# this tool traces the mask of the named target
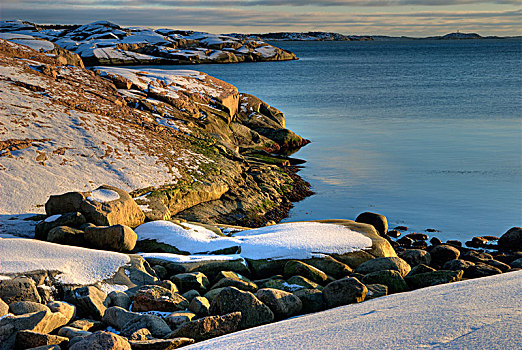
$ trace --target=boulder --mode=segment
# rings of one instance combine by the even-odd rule
[[[366,296],[366,300],[368,300],[388,295],[388,288],[386,285],[380,284],[367,284],[366,287],[368,288],[368,292]]]
[[[9,305],[7,304],[0,298],[0,317],[1,317],[5,315],[9,312]]]
[[[163,281],[159,281],[155,284],[157,285],[167,289],[172,293],[179,293],[179,289],[177,287],[172,281],[168,280],[161,280]]]
[[[282,289],[284,290],[288,289],[293,291],[304,288],[307,289],[318,289],[322,291],[323,287],[319,285],[319,284],[309,280],[307,278],[300,276],[291,276],[287,281],[287,285],[282,286],[286,289]],[[303,288],[297,288],[294,286],[300,286]]]
[[[51,216],[40,222],[35,226],[35,239],[48,240],[47,236],[49,231],[55,227],[64,226],[68,227],[77,228],[86,223],[86,219],[84,215],[79,212],[69,212],[71,213],[58,214]]]
[[[147,328],[154,337],[162,337],[170,333],[171,330],[165,321],[157,316],[146,314],[142,314],[134,312],[131,312],[119,307],[109,307],[106,311],[102,320],[107,324],[117,329],[121,330],[126,329],[126,334],[130,335],[141,328]]]
[[[270,288],[282,290],[290,292],[293,292],[300,289],[305,288],[304,286],[295,284],[291,284],[286,281],[285,280],[276,278],[277,279],[271,279],[263,283],[262,287],[265,288]],[[316,283],[310,281],[314,286],[315,284]]]
[[[321,290],[315,289],[301,289],[294,292],[293,294],[299,298],[302,302],[302,308],[301,313],[308,313],[317,312],[323,310],[325,305],[324,306],[323,294]]]
[[[356,273],[366,274],[371,273],[376,271],[389,270],[395,270],[399,272],[402,277],[406,276],[410,272],[411,268],[409,264],[401,258],[397,257],[383,257],[381,258],[377,258],[368,261],[358,266],[355,270]]]
[[[467,278],[477,278],[500,274],[503,272],[498,268],[484,263],[478,262],[476,262],[475,265],[470,267],[464,271],[464,277]]]
[[[67,339],[71,339],[75,337],[84,337],[92,334],[92,332],[75,328],[73,327],[67,326],[59,329],[58,334],[60,336],[67,338]]]
[[[112,291],[108,296],[108,306],[117,306],[121,307],[128,310],[131,304],[131,300],[129,296],[125,293],[120,291]]]
[[[113,277],[106,279],[105,282],[109,284],[115,284],[124,285],[130,288],[138,286],[155,284],[158,280],[154,272],[145,259],[139,255],[133,254],[127,254],[130,259],[130,263],[120,268]]]
[[[336,278],[342,278],[347,276],[354,271],[346,264],[339,261],[328,255],[323,256],[309,259],[306,259],[301,261],[316,268],[322,271],[328,275],[332,276]]]
[[[170,334],[168,338],[177,337],[184,337],[193,339],[196,341],[200,341],[224,335],[239,330],[242,316],[241,312],[234,312],[219,316],[209,316],[193,321],[187,323],[183,325],[178,329]]]
[[[414,232],[406,235],[406,237],[408,237],[415,241],[425,241],[429,238],[427,234]]]
[[[298,297],[291,293],[276,289],[264,288],[257,291],[257,298],[266,305],[270,308],[270,310],[274,313],[275,319],[284,319],[297,314],[301,311],[302,307],[302,301]]]
[[[500,250],[509,251],[518,251],[522,250],[522,227],[513,227],[501,236],[498,241],[498,246]]]
[[[510,263],[511,268],[522,268],[522,258],[520,258],[515,260]]]
[[[145,328],[141,328],[143,329],[140,329],[131,334],[128,338],[130,340],[148,340],[153,339],[153,337],[149,330]]]
[[[86,246],[85,239],[85,235],[84,231],[66,226],[58,226],[53,228],[47,233],[46,237],[47,241],[60,244],[79,246]]]
[[[324,283],[327,279],[327,275],[322,271],[312,266],[297,260],[290,260],[285,264],[284,271],[284,275],[288,277],[300,275],[317,283]]]
[[[509,271],[508,270],[512,267],[509,265],[494,259],[489,259],[484,261],[485,264],[495,267],[499,269],[503,272]]]
[[[21,349],[26,349],[50,345],[59,345],[64,348],[68,346],[69,339],[64,337],[31,331],[25,330],[20,330],[16,335],[15,344],[16,348]]]
[[[468,261],[460,259],[454,259],[452,260],[446,261],[441,267],[445,270],[449,270],[456,271],[461,270],[465,271],[469,268],[475,265],[475,263]]]
[[[437,270],[427,265],[421,264],[420,265],[414,266],[407,276],[412,276],[421,273],[436,271]]]
[[[233,271],[242,275],[250,275],[250,272],[245,261],[242,257],[232,260],[225,260],[216,258],[216,260],[192,261],[184,262],[173,262],[167,259],[163,259],[157,256],[155,257],[146,259],[153,265],[159,265],[164,267],[171,275],[173,274],[193,272],[200,272],[206,275],[211,276],[218,274],[221,271]]]
[[[153,310],[158,311],[174,311],[183,310],[187,308],[189,304],[187,300],[177,293],[173,293],[165,288],[158,286],[144,286],[136,292],[132,305],[132,311],[140,312]]]
[[[450,245],[445,244],[441,244],[436,246],[431,249],[430,253],[432,260],[432,264],[435,266],[442,266],[446,262],[450,260],[458,259],[460,255],[460,251],[456,248]]]
[[[201,296],[201,294],[197,291],[192,289],[182,294],[182,296],[190,302],[194,297]]]
[[[461,259],[473,262],[485,262],[493,259],[493,255],[483,252],[473,250],[469,250],[461,254],[460,257]]]
[[[86,349],[107,350],[131,350],[131,347],[129,343],[125,338],[110,332],[102,331],[98,331],[84,338],[70,347],[69,350],[82,350]]]
[[[170,278],[172,282],[176,284],[182,292],[184,292],[193,289],[197,290],[199,292],[205,292],[209,286],[209,282],[207,277],[203,273],[199,272],[192,272],[190,273],[184,273],[175,275]]]
[[[68,291],[65,295],[65,301],[76,306],[78,314],[81,316],[100,320],[103,316],[108,305],[107,295],[99,289],[93,286],[85,286]]]
[[[435,285],[461,281],[463,274],[462,270],[455,271],[447,270],[438,270],[440,271],[435,271],[417,274],[413,276],[407,276],[405,279],[408,285],[411,289],[415,289],[427,287]]]
[[[36,287],[36,285],[33,279],[23,276],[18,276],[11,279],[0,280],[0,297],[5,303],[10,304],[19,301],[33,301],[39,303],[41,302],[41,298]]]
[[[211,289],[211,290],[204,294],[204,297],[208,299],[210,302],[224,289],[229,287],[223,287],[221,288]]]
[[[194,297],[188,306],[188,310],[196,314],[201,317],[202,316],[207,316],[209,315],[210,303],[207,298],[203,297]]]
[[[341,261],[347,265],[352,269],[354,269],[363,263],[369,261],[376,258],[375,257],[375,256],[363,250],[359,250],[361,251],[357,251],[340,255],[334,255],[335,259]]]
[[[132,350],[169,350],[192,344],[194,343],[194,339],[179,337],[178,338],[168,339],[159,339],[137,340],[130,340],[129,342],[131,346]]]
[[[405,261],[412,267],[422,264],[429,265],[431,262],[431,257],[430,253],[424,250],[418,249],[407,249],[398,253],[399,257],[403,259]]]
[[[243,329],[253,327],[272,322],[274,318],[273,312],[255,296],[249,292],[242,291],[234,287],[226,287],[211,301],[210,313],[216,315],[223,315],[239,311],[242,315],[239,328]]]
[[[360,302],[364,300],[368,291],[365,285],[355,278],[348,277],[329,283],[323,290],[323,297],[328,308],[331,308],[352,303]]]
[[[98,227],[89,227],[85,229],[85,239],[89,245],[95,248],[107,250],[111,250],[121,252],[126,252],[131,251],[135,247],[137,240],[137,234],[128,226],[118,224],[118,225]]]
[[[389,294],[403,292],[408,290],[408,287],[405,281],[399,272],[395,270],[383,270],[370,273],[364,276],[361,281],[365,284],[382,284],[387,286]]]
[[[376,213],[368,212],[360,213],[355,220],[357,222],[369,224],[375,227],[375,228],[381,236],[386,236],[388,229],[388,225],[386,217],[382,215]]]
[[[22,301],[18,302],[10,303],[9,308],[9,312],[15,315],[20,315],[32,313],[42,311],[51,311],[48,307],[42,304],[34,302],[28,301]]]
[[[198,317],[197,316],[196,314],[192,312],[174,312],[167,316],[165,319],[167,323],[172,329],[176,329],[183,325],[184,324],[189,322]]]
[[[104,325],[103,322],[94,320],[84,319],[80,319],[74,321],[69,324],[70,327],[73,327],[81,330],[94,332],[95,331],[103,329]]]
[[[253,292],[257,291],[258,287],[255,283],[246,280],[234,278],[227,277],[221,279],[215,284],[210,288],[213,289],[227,287],[232,286],[245,291]]]

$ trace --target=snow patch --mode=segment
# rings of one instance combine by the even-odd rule
[[[43,221],[48,223],[56,221],[58,219],[63,215],[60,214],[55,214],[57,215],[53,215],[48,217]]]
[[[92,202],[96,202],[105,203],[116,200],[120,199],[120,195],[116,192],[112,190],[106,189],[99,189],[92,191],[90,196],[86,199]]]

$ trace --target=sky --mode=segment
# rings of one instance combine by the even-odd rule
[[[162,27],[218,33],[259,33],[289,31],[328,31],[358,35],[396,35],[419,36],[441,35],[452,32],[474,32],[483,35],[522,35],[522,0],[315,0],[150,0],[146,1],[128,0],[0,0],[0,20],[20,19],[43,24],[83,24],[99,20],[107,20],[123,26],[144,26],[158,28]]]

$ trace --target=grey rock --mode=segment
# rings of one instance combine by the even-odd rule
[[[39,303],[41,302],[41,298],[39,294],[34,281],[30,278],[22,276],[18,276],[11,279],[0,280],[0,297],[5,303],[10,304],[14,302],[21,301],[33,301]]]
[[[403,292],[408,290],[408,287],[405,281],[399,272],[395,270],[384,270],[380,271],[376,271],[366,275],[361,279],[364,284],[382,284],[387,286],[389,294]]]
[[[136,293],[132,305],[132,311],[149,311],[153,310],[158,311],[174,311],[183,310],[187,308],[189,304],[187,300],[177,293],[173,293],[167,289],[157,285],[151,286],[142,286]]]
[[[242,315],[240,312],[234,312],[221,316],[209,316],[193,321],[186,323],[168,336],[168,338],[183,337],[189,338],[200,341],[220,336],[240,330]]]
[[[56,335],[52,335],[48,334],[24,330],[20,330],[16,335],[15,344],[16,348],[21,349],[28,349],[42,346],[55,345],[59,345],[64,347],[64,348],[68,345],[69,339]]]
[[[86,228],[85,233],[85,240],[92,246],[96,248],[121,252],[126,252],[131,251],[135,247],[137,240],[137,235],[129,226],[119,225]]]
[[[264,288],[257,291],[257,298],[270,308],[274,314],[275,319],[284,319],[297,314],[301,311],[302,307],[302,302],[298,297],[291,293],[276,289]]]
[[[454,259],[448,261],[443,264],[442,268],[445,270],[449,270],[456,271],[461,270],[465,271],[469,268],[475,265],[475,263],[468,261],[460,259]]]
[[[178,311],[180,312],[176,312],[172,313],[166,317],[166,321],[169,326],[173,329],[179,328],[180,326],[193,320],[193,319],[198,318],[196,314],[192,312],[188,312]]]
[[[86,223],[86,218],[81,213],[77,212],[71,212],[69,213],[59,214],[60,216],[54,220],[50,221],[44,220],[38,223],[35,227],[35,239],[46,240],[49,238],[47,236],[49,231],[54,228],[60,226],[64,226],[68,227],[77,228]]]
[[[100,320],[103,316],[108,305],[107,295],[99,289],[93,286],[85,286],[68,291],[65,296],[65,301],[76,306],[78,314],[83,317],[94,318],[92,319]]]
[[[182,294],[182,295],[187,301],[191,302],[193,298],[197,296],[201,296],[199,292],[195,290],[192,289]]]
[[[324,309],[325,305],[323,298],[323,294],[321,290],[317,289],[301,289],[294,292],[293,294],[297,296],[302,302],[302,308],[301,313],[309,313],[316,312],[320,311]]]
[[[435,266],[442,266],[446,262],[450,260],[458,259],[460,255],[460,251],[456,248],[452,246],[446,244],[442,244],[436,246],[431,249],[430,254],[432,259],[432,263]]]
[[[405,280],[410,288],[414,289],[427,287],[435,285],[449,283],[459,281],[462,279],[463,274],[462,270],[455,271],[447,270],[440,270],[438,271],[428,272],[419,274],[412,276],[407,276]]]
[[[47,234],[47,241],[60,244],[79,246],[85,246],[86,244],[84,235],[84,231],[66,226],[58,226],[51,229]]]
[[[213,289],[227,287],[232,286],[245,291],[253,292],[257,291],[258,287],[256,284],[250,281],[234,278],[227,277],[221,279],[215,284],[210,288]]]
[[[365,285],[355,278],[348,277],[329,283],[323,290],[323,297],[328,308],[331,308],[343,305],[360,302],[364,300],[368,291]]]
[[[125,293],[120,291],[112,291],[108,296],[108,306],[117,306],[121,307],[128,310],[131,304],[131,300],[129,296]]]
[[[322,271],[312,266],[297,260],[290,260],[285,264],[284,271],[284,275],[287,277],[295,276],[299,275],[311,280],[317,283],[324,283],[327,279],[327,275]]]
[[[92,334],[92,332],[79,329],[72,327],[67,326],[59,329],[58,334],[60,336],[64,337],[68,339],[71,339],[75,337],[83,337],[88,336]]]
[[[356,222],[369,224],[375,227],[375,228],[381,236],[386,236],[388,229],[388,225],[386,217],[382,215],[376,213],[368,212],[360,213],[355,220]]]
[[[98,331],[86,337],[85,337],[70,347],[69,350],[82,350],[86,349],[107,350],[131,350],[131,347],[129,343],[125,338],[110,332],[102,331]]]
[[[346,264],[339,261],[330,256],[326,255],[325,256],[303,260],[301,261],[312,266],[322,271],[328,275],[332,276],[336,278],[342,278],[347,276],[354,271]]]
[[[478,262],[474,264],[476,265],[470,267],[464,271],[464,277],[467,278],[477,278],[495,275],[497,274],[501,274],[503,272],[498,268],[484,263]]]
[[[501,236],[498,241],[498,245],[500,250],[511,251],[518,251],[522,250],[522,227],[513,227]]]
[[[203,316],[207,316],[209,315],[210,303],[207,298],[203,297],[194,297],[188,306],[188,310],[196,314],[201,317]]]
[[[437,270],[429,266],[423,264],[419,264],[421,265],[414,266],[407,276],[412,276],[421,273],[436,271]]]
[[[16,302],[9,305],[9,312],[15,315],[20,315],[32,313],[42,311],[51,311],[48,307],[42,304],[34,302],[28,301],[19,301],[21,302]]]
[[[188,291],[189,290],[194,289],[200,292],[205,292],[209,286],[209,282],[207,277],[203,273],[199,272],[192,272],[190,273],[184,273],[175,275],[170,278],[172,282],[176,284],[182,292]]]
[[[159,317],[153,315],[136,313],[137,312],[131,312],[119,307],[109,307],[106,311],[102,320],[107,324],[117,329],[121,330],[123,334],[129,336],[141,328],[147,328],[154,337],[162,337],[170,333],[171,329],[164,320]]]
[[[515,260],[510,263],[511,268],[522,268],[522,258],[520,258]]]
[[[401,258],[397,257],[381,257],[370,260],[358,266],[354,271],[358,273],[365,274],[371,273],[376,271],[391,270],[395,270],[399,272],[402,277],[406,276],[410,272],[411,268],[409,264]]]
[[[318,289],[322,291],[323,287],[319,285],[319,284],[309,280],[307,278],[300,276],[292,276],[287,280],[287,284],[291,286],[297,285],[302,287],[306,289]]]
[[[388,295],[388,288],[386,285],[380,284],[367,284],[366,287],[368,288],[368,292],[366,296],[366,300],[368,300]]]
[[[430,253],[424,250],[418,249],[407,249],[403,251],[398,253],[399,257],[403,259],[405,261],[412,267],[416,266],[421,264],[430,265],[431,261],[431,257]]]
[[[492,260],[493,256],[490,254],[483,252],[473,250],[469,250],[461,254],[460,257],[461,259],[474,262],[484,262],[488,260]]]

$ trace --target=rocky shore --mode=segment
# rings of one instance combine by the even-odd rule
[[[329,220],[272,225],[256,229],[227,225],[212,225],[175,220],[150,221],[128,193],[118,188],[106,185],[92,191],[52,195],[45,204],[46,215],[34,218],[34,239],[0,238],[1,263],[0,268],[0,349],[171,349],[295,316],[441,284],[522,270],[522,228],[514,227],[499,237],[476,237],[465,245],[484,248],[466,248],[456,240],[444,243],[434,237],[427,243],[428,236],[422,233],[410,234],[396,241],[389,236],[398,236],[397,230],[388,231],[386,217],[366,211],[353,220]]]

